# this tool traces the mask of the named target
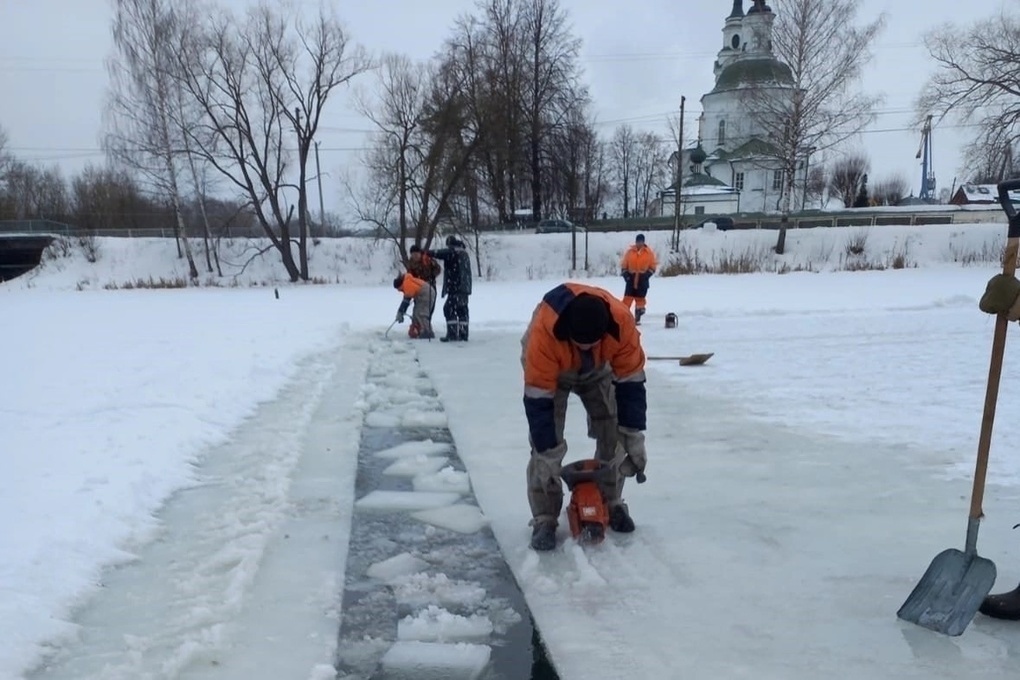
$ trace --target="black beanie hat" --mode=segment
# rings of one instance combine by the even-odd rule
[[[605,335],[609,327],[610,315],[606,302],[597,296],[581,293],[564,309],[564,314],[569,338],[577,343],[588,344],[597,342]]]
[[[404,276],[405,275],[401,274],[396,277],[393,281],[393,287],[399,290],[403,284]]]
[[[636,244],[637,243],[644,243],[645,241],[645,235],[643,234],[638,234],[635,239]]]
[[[421,246],[417,244],[412,244],[409,249],[409,253],[417,253],[422,251],[422,250]]]

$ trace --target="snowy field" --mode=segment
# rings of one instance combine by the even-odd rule
[[[398,303],[391,246],[365,241],[322,242],[311,269],[324,285],[287,285],[274,261],[257,261],[213,289],[125,289],[141,280],[173,280],[184,271],[171,241],[102,240],[96,265],[76,255],[51,260],[31,275],[0,285],[6,388],[0,392],[0,430],[5,434],[0,493],[0,678],[331,678],[340,608],[358,434],[364,422],[420,422],[435,405],[415,402],[407,361],[415,358],[443,410],[478,502],[523,590],[561,678],[998,678],[1015,676],[1020,657],[1020,626],[978,617],[961,638],[947,638],[899,621],[894,613],[939,550],[962,546],[994,321],[976,307],[1005,238],[1005,224],[792,230],[783,258],[766,254],[775,232],[684,232],[684,248],[705,263],[745,254],[768,263],[765,273],[654,278],[642,338],[650,356],[716,352],[707,366],[686,369],[667,361],[649,363],[649,481],[624,492],[639,530],[585,551],[571,543],[561,522],[561,547],[546,556],[529,551],[524,474],[528,454],[517,340],[543,292],[570,276],[569,235],[486,236],[471,306],[471,343],[455,346],[405,340],[402,326],[383,339]],[[979,550],[999,566],[998,590],[1013,588],[1020,576],[1020,476],[1017,353],[1012,339],[1007,348]],[[622,293],[614,262],[633,234],[592,235],[589,240],[590,282]],[[568,413],[568,460],[590,455],[579,402]],[[648,242],[666,259],[666,234],[652,233]],[[423,613],[406,627],[442,626]],[[679,328],[664,329],[665,313],[679,314]],[[864,236],[865,254],[846,255]]]

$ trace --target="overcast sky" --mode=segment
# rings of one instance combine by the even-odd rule
[[[89,161],[102,162],[98,146],[106,78],[103,61],[112,52],[110,0],[0,0],[0,125],[8,131],[10,145],[19,157],[59,165],[71,174]],[[562,0],[576,35],[583,40],[582,63],[602,131],[607,137],[621,121],[667,134],[666,116],[678,109],[681,94],[687,97],[688,130],[693,134],[702,95],[713,87],[712,63],[722,41],[721,30],[733,0]],[[921,133],[912,126],[914,98],[932,66],[921,44],[922,34],[936,25],[994,17],[1018,0],[863,0],[861,20],[887,14],[887,25],[876,46],[875,57],[866,72],[863,86],[886,97],[872,130],[859,141],[872,160],[872,180],[902,173],[916,195],[921,175],[916,155]],[[473,10],[475,0],[363,0],[336,4],[354,39],[374,52],[395,51],[423,60],[438,50],[455,18]],[[364,145],[364,135],[349,130],[367,129],[367,123],[351,111],[346,94],[329,108],[321,139],[323,172],[338,178],[343,165],[355,162],[349,150]],[[966,178],[960,155],[965,131],[945,126],[934,131],[934,168],[940,189]],[[326,189],[327,206],[339,201],[340,191]],[[244,7],[247,0],[219,0],[222,5]],[[308,10],[316,9],[318,1],[296,3]],[[775,11],[782,12],[783,0],[770,0]]]

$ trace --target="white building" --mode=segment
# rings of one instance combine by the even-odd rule
[[[694,148],[684,150],[681,163],[684,170],[682,200],[686,200],[688,186],[698,187],[696,194],[707,199],[704,192],[708,192],[713,200],[694,200],[691,206],[683,205],[683,214],[688,215],[727,208],[726,212],[777,211],[783,184],[781,165],[776,159],[776,151],[761,128],[747,111],[749,91],[772,88],[792,94],[794,87],[791,69],[775,57],[772,48],[772,26],[776,16],[764,0],[755,0],[745,15],[742,0],[734,0],[732,9],[723,26],[723,45],[714,64],[715,87],[701,98],[702,113],[699,119],[699,144]],[[662,193],[663,214],[671,214],[674,189]]]

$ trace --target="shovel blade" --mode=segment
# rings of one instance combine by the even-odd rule
[[[697,354],[693,354],[679,359],[679,365],[684,366],[701,365],[708,361],[715,353],[699,353]]]
[[[982,602],[992,589],[996,576],[996,568],[993,562],[974,553],[948,549],[936,556],[921,579],[896,614],[899,618],[937,632],[951,636],[961,635],[976,614]]]

